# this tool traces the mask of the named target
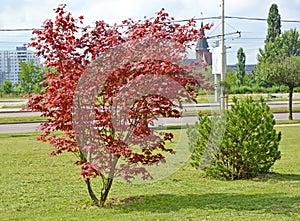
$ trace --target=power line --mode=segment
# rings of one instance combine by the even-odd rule
[[[257,21],[267,21],[267,19],[263,18],[248,17],[244,17],[230,16],[225,16],[225,18],[232,19],[246,20]],[[291,20],[281,19],[281,22],[292,23],[300,23],[300,20]]]
[[[10,28],[12,29],[7,28],[5,29],[0,29],[0,32],[24,32],[38,30],[42,30],[42,28]],[[225,16],[225,19],[236,19],[240,20],[257,21],[267,21],[267,19],[266,18],[252,17],[248,17],[230,16]],[[221,16],[211,16],[213,17],[198,18],[194,18],[195,21],[214,20],[217,19],[221,19]],[[281,22],[286,23],[300,23],[300,20],[295,20],[281,19]],[[172,22],[176,23],[187,22],[191,20],[189,19],[182,19],[180,20],[175,20]]]

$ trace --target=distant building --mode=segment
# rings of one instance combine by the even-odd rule
[[[35,56],[33,52],[26,49],[28,48],[24,47],[16,47],[16,50],[2,51],[0,51],[0,82],[1,84],[3,80],[8,80],[12,82],[14,84],[19,83],[19,77],[20,71],[19,60],[26,62],[33,60],[35,65],[40,65],[40,59],[36,56]]]
[[[212,64],[212,54],[209,50],[209,48],[207,40],[205,36],[204,30],[203,32],[202,30],[201,34],[203,37],[204,38],[199,38],[197,42],[195,50],[196,50],[196,59],[203,61],[208,66]],[[203,21],[201,24],[201,28],[203,28]]]

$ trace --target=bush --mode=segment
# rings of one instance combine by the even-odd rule
[[[288,93],[289,91],[289,87],[285,85],[280,85],[280,91],[278,92],[283,93]]]
[[[279,93],[280,91],[280,86],[272,85],[274,86],[266,88],[266,93]]]
[[[294,92],[299,93],[300,91],[300,87],[298,87],[294,89]]]
[[[247,94],[252,93],[252,88],[247,86],[243,86],[239,87],[235,86],[237,87],[233,87],[230,89],[230,93],[233,94]]]
[[[261,101],[254,101],[251,97],[241,100],[233,99],[234,104],[232,105],[230,110],[225,111],[219,116],[215,115],[210,118],[206,115],[198,114],[198,122],[193,126],[188,126],[187,134],[189,139],[189,144],[192,151],[192,164],[194,167],[201,168],[210,176],[220,178],[224,178],[228,180],[253,178],[258,175],[268,173],[271,167],[280,157],[280,152],[278,148],[281,137],[281,132],[277,133],[274,128],[275,122],[273,115],[270,111],[269,107],[261,97]]]
[[[260,86],[256,84],[252,86],[252,89],[253,93],[265,93],[266,91],[266,89],[265,88]]]

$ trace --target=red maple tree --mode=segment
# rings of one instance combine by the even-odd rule
[[[75,18],[65,9],[66,5],[61,5],[55,10],[56,16],[54,21],[50,19],[45,21],[42,30],[33,31],[34,36],[28,46],[36,48],[36,55],[43,57],[46,65],[51,71],[45,75],[46,79],[40,83],[45,86],[38,95],[31,95],[27,108],[39,112],[48,119],[40,128],[44,132],[38,139],[51,144],[56,148],[50,155],[60,154],[65,151],[74,153],[78,158],[77,164],[82,166],[81,173],[86,183],[90,197],[98,205],[103,205],[106,200],[114,178],[120,176],[129,181],[138,176],[144,179],[151,179],[151,175],[143,165],[153,165],[164,162],[166,154],[173,154],[174,150],[166,148],[165,143],[173,139],[173,134],[156,130],[153,126],[153,122],[159,116],[180,118],[182,113],[178,109],[184,101],[193,101],[197,95],[197,86],[204,86],[204,79],[201,75],[191,74],[195,64],[183,65],[187,49],[191,43],[201,37],[202,30],[210,27],[208,25],[199,31],[196,27],[196,22],[192,19],[185,24],[176,24],[163,9],[153,18],[136,21],[130,19],[126,20],[120,25],[111,26],[102,21],[96,22],[94,28],[82,27],[84,17]],[[102,182],[102,187],[99,198],[92,188],[91,177],[99,177]]]

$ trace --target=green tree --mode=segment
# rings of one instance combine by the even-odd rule
[[[245,68],[246,56],[243,50],[243,48],[239,48],[238,53],[237,51],[237,55],[238,63],[236,64],[237,68],[237,80],[238,80],[237,84],[239,87],[243,85],[244,83],[245,72]]]
[[[39,84],[43,79],[43,70],[41,67],[34,65],[34,61],[32,60],[27,63],[20,60],[19,62],[20,66],[20,76],[19,74],[20,85],[22,92],[28,94],[37,93],[40,91],[41,87]]]
[[[203,169],[207,175],[215,177],[229,180],[251,178],[261,174],[267,174],[276,160],[280,159],[280,151],[278,150],[279,142],[281,138],[281,134],[276,132],[274,127],[275,123],[274,117],[269,107],[263,100],[255,101],[250,97],[240,100],[234,97],[233,104],[230,109],[222,113],[221,116],[217,115],[210,117],[199,113],[198,120],[194,126],[189,126],[187,132],[189,140],[189,145],[192,152],[191,162],[194,167]]]
[[[258,64],[255,71],[257,82],[269,82],[273,83],[280,85],[284,85],[288,86],[289,90],[289,119],[293,119],[292,112],[292,96],[294,89],[298,84],[298,74],[296,68],[299,67],[297,62],[298,58],[289,58],[292,57],[296,57],[300,56],[300,36],[299,32],[295,29],[291,29],[286,31],[279,36],[277,36],[274,42],[270,42],[265,45],[269,47],[268,55],[264,55]]]
[[[268,24],[267,36],[266,36],[264,49],[259,49],[258,60],[259,62],[272,61],[272,57],[274,54],[274,47],[273,43],[278,36],[280,36],[281,32],[281,18],[278,10],[278,6],[276,4],[272,4],[269,10],[267,22]]]
[[[265,50],[261,52],[259,59],[259,63],[264,63],[279,62],[283,61],[286,57],[295,56],[299,56],[300,54],[300,37],[299,32],[295,29],[290,29],[290,30],[283,32],[281,35],[277,36],[274,42],[270,42],[266,43],[265,48]]]
[[[300,37],[299,32],[295,29],[291,29],[287,31],[286,31],[276,38],[273,44],[274,44],[272,53],[274,54],[274,62],[279,62],[284,60],[285,58],[293,56],[300,56]]]
[[[272,4],[269,10],[267,22],[268,24],[268,29],[266,38],[265,43],[270,42],[274,42],[277,36],[279,36],[281,33],[281,16],[280,16],[277,4]]]
[[[262,78],[262,80],[265,80],[273,82],[279,84],[288,86],[289,90],[289,119],[291,120],[293,119],[292,108],[292,100],[294,88],[299,87],[300,85],[300,56],[293,56],[289,57],[286,57],[282,62],[276,63],[275,62],[271,63],[264,63],[260,64],[259,69],[260,75]]]
[[[226,83],[231,87],[233,87],[237,86],[238,78],[237,79],[237,74],[233,69],[229,69],[229,67],[226,72],[225,79]]]
[[[2,91],[4,94],[11,94],[13,91],[13,86],[12,82],[8,80],[4,80],[1,85]]]

